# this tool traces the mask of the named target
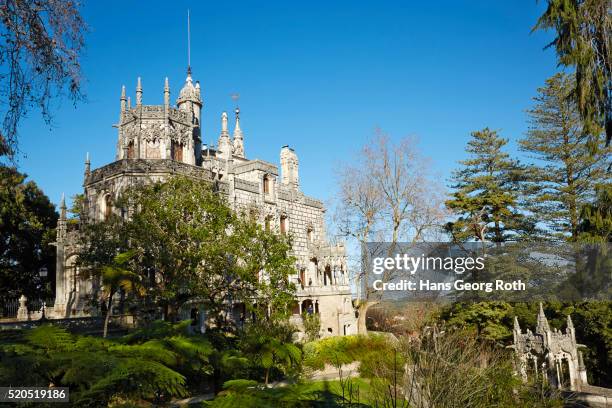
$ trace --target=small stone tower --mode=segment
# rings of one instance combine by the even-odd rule
[[[584,346],[576,343],[575,331],[571,317],[567,315],[567,326],[564,333],[556,329],[551,330],[547,319],[544,313],[542,304],[540,303],[535,334],[528,329],[523,334],[517,319],[515,316],[513,334],[514,342],[513,346],[517,357],[517,372],[525,382],[530,377],[536,380],[540,379],[548,383],[555,388],[579,391],[584,386],[588,385],[586,371],[581,352],[577,349]]]
[[[298,158],[294,150],[287,145],[286,145],[281,148],[280,158],[281,170],[281,183],[285,185],[294,190],[299,190]]]

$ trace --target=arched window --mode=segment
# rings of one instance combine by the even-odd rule
[[[110,194],[107,194],[104,199],[104,220],[108,220],[110,217],[112,213],[112,199]]]
[[[183,144],[172,140],[171,145],[171,151],[172,159],[176,161],[183,161]]]
[[[288,217],[285,215],[281,215],[280,222],[280,233],[283,235],[287,235],[288,231]]]
[[[133,140],[128,143],[127,154],[127,158],[129,159],[133,159],[135,156],[134,142]]]
[[[263,188],[264,194],[270,194],[271,192],[271,182],[270,178],[266,173],[263,178]]]

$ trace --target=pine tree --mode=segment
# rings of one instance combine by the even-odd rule
[[[575,100],[569,97],[573,91],[575,79],[573,75],[559,73],[547,80],[545,86],[538,89],[538,95],[534,98],[535,106],[527,112],[530,119],[530,127],[525,137],[519,142],[522,150],[532,155],[536,162],[526,169],[526,207],[535,214],[537,221],[545,227],[546,235],[576,239],[580,209],[584,204],[590,201],[593,195],[593,186],[605,178],[605,155],[608,150],[602,145],[593,155],[589,144],[590,136],[583,131],[583,124]]]
[[[471,240],[501,242],[517,239],[527,231],[528,225],[525,218],[517,211],[519,164],[503,151],[504,146],[508,143],[507,139],[501,138],[496,132],[487,128],[471,133],[472,138],[465,149],[472,157],[459,163],[464,167],[453,174],[453,198],[446,202],[447,207],[458,215],[458,220],[447,224],[447,229],[457,241]]]
[[[612,242],[612,183],[598,185],[596,188],[597,198],[594,203],[583,205],[580,218],[578,241],[582,242],[601,243]]]

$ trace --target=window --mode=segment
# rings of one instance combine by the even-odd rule
[[[110,217],[112,213],[112,200],[110,194],[107,194],[104,199],[104,220],[108,220]]]
[[[264,194],[270,194],[270,179],[268,175],[264,175],[263,180],[263,188]]]
[[[130,141],[128,144],[127,153],[127,157],[128,159],[132,159],[135,157],[134,142],[135,141]]]
[[[307,229],[307,238],[308,242],[314,242],[314,230],[312,226],[309,226]]]
[[[286,215],[282,215],[280,219],[280,233],[283,235],[287,235],[288,229],[288,219]]]
[[[173,141],[171,143],[171,151],[172,159],[176,161],[183,161],[183,145],[184,144]]]

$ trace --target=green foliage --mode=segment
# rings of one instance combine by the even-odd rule
[[[45,386],[52,385],[70,387],[73,406],[103,406],[115,399],[157,401],[187,395],[188,387],[196,385],[204,378],[208,378],[213,371],[209,360],[215,349],[203,337],[186,335],[184,324],[176,325],[158,324],[156,328],[113,340],[107,340],[93,337],[72,335],[57,327],[48,325],[20,333],[0,342],[0,383],[26,386]],[[150,337],[151,333],[155,333],[157,337]]]
[[[40,280],[37,269],[45,265],[49,271],[48,280],[53,281],[55,267],[54,248],[49,244],[55,240],[55,229],[58,217],[53,205],[46,196],[33,181],[26,181],[26,175],[18,172],[14,167],[0,166],[0,289],[0,305],[8,298],[16,298],[23,294],[29,297],[49,296],[51,287],[39,289]]]
[[[255,374],[262,369],[265,384],[269,384],[270,374],[275,372],[287,375],[294,374],[301,364],[302,356],[302,350],[292,342],[293,333],[295,328],[281,322],[265,321],[249,324],[239,340],[238,347],[242,354],[249,359],[251,372]]]
[[[314,313],[310,314],[306,312],[302,314],[302,320],[307,341],[314,341],[318,339],[320,335],[321,324],[320,317],[319,313]]]
[[[530,118],[530,129],[520,143],[522,150],[533,155],[535,162],[524,170],[525,188],[526,196],[524,206],[536,216],[538,223],[546,226],[545,234],[554,238],[577,238],[580,208],[591,198],[595,185],[607,177],[606,168],[611,163],[606,159],[609,149],[599,145],[597,153],[593,154],[588,146],[589,138],[583,131],[583,124],[575,102],[570,96],[573,91],[575,80],[573,75],[559,73],[548,79],[545,86],[538,89],[538,95],[534,98],[535,106],[527,111]]]
[[[508,141],[500,137],[495,131],[486,128],[480,131],[472,132],[466,151],[472,156],[461,163],[463,168],[454,173],[453,178],[455,191],[452,198],[446,202],[447,207],[459,216],[457,220],[447,224],[446,228],[456,241],[474,240],[500,242],[516,239],[532,228],[517,210],[518,184],[518,163],[513,160],[502,150]]]
[[[389,353],[393,348],[390,342],[386,336],[377,334],[371,334],[367,335],[357,335],[330,337],[316,341],[304,344],[304,365],[314,369],[323,369],[326,363],[327,364],[337,367],[357,361],[364,361],[371,358],[376,359]]]
[[[177,176],[165,181],[130,189],[114,204],[130,217],[124,220],[114,215],[107,221],[86,225],[78,261],[89,270],[104,270],[104,266],[116,264],[116,255],[123,253],[132,254],[121,268],[138,277],[129,281],[141,283],[146,290],[132,297],[132,301],[140,306],[139,310],[161,309],[166,319],[176,320],[181,307],[191,299],[205,303],[208,317],[215,320],[216,327],[227,329],[230,322],[223,318],[227,303],[244,303],[248,312],[264,318],[269,309],[274,314],[285,315],[293,298],[294,288],[287,277],[294,272],[294,259],[289,255],[290,243],[286,237],[268,232],[247,217],[237,214],[230,209],[222,196],[209,187],[189,178]],[[264,272],[266,279],[260,278]],[[254,307],[255,302],[261,307]]]
[[[596,202],[585,204],[582,208],[580,216],[579,235],[578,239],[582,242],[595,243],[607,243],[612,242],[612,184],[602,184],[596,187]]]
[[[605,129],[608,144],[612,138],[612,40],[611,35],[612,16],[609,0],[547,0],[548,6],[533,29],[554,29],[557,37],[546,47],[555,47],[560,65],[576,67],[576,82],[572,94],[585,124],[584,133],[591,136],[591,147],[594,152],[600,145],[599,141],[601,130]]]

